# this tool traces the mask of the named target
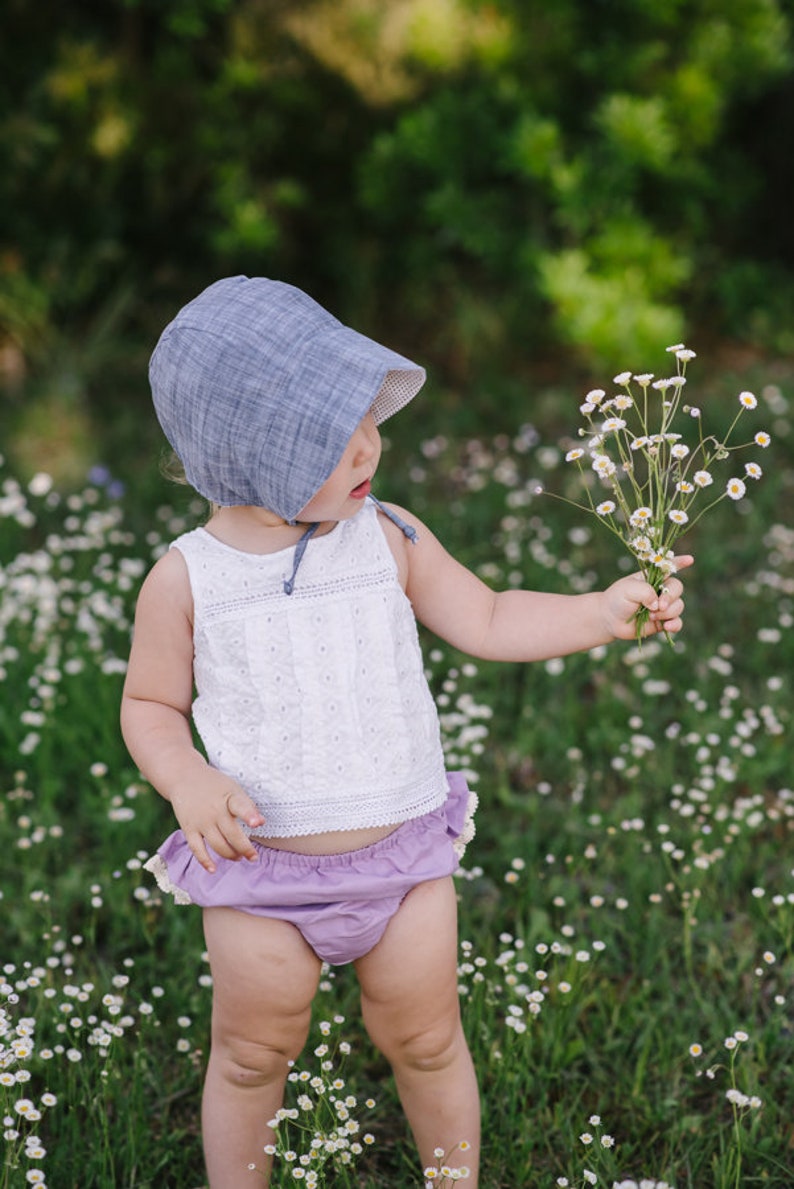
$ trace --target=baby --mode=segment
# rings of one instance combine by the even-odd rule
[[[271,1122],[282,1102],[286,1075],[304,1044],[323,962],[355,964],[367,1034],[389,1060],[423,1166],[466,1139],[471,1186],[477,1184],[481,1119],[477,1083],[461,1024],[457,984],[457,910],[453,879],[474,802],[460,773],[445,772],[436,710],[424,674],[415,621],[472,656],[511,661],[536,661],[634,637],[636,610],[649,608],[645,634],[681,630],[682,583],[672,576],[660,596],[638,574],[621,578],[601,592],[570,596],[523,590],[496,593],[450,555],[431,531],[407,510],[380,503],[370,492],[381,458],[380,424],[414,398],[426,378],[420,366],[345,326],[303,292],[277,280],[237,277],[217,281],[186,306],[163,333],[151,360],[150,377],[157,414],[192,486],[214,506],[206,525],[178,538],[141,587],[122,709],[123,734],[136,764],[172,807],[179,826],[148,865],[177,902],[200,904],[213,977],[212,1041],[203,1097],[203,1142],[211,1189],[239,1189],[270,1175]]]

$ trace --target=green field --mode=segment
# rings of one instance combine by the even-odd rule
[[[794,442],[785,385],[759,373],[756,424],[774,439],[761,458],[765,475],[740,503],[724,502],[683,541],[697,559],[687,576],[687,627],[672,649],[663,639],[525,667],[473,664],[430,639],[425,644],[451,768],[465,768],[480,797],[477,831],[458,880],[461,924],[460,994],[484,1097],[483,1187],[521,1189],[658,1180],[680,1189],[794,1186],[794,995],[794,806],[790,745],[794,624]],[[100,470],[79,491],[59,492],[43,475],[18,483],[6,462],[0,471],[0,849],[0,1102],[4,1119],[0,1187],[193,1189],[204,1184],[197,1116],[212,994],[198,912],[163,903],[142,864],[172,827],[170,811],[135,771],[118,734],[118,707],[136,589],[165,543],[205,513],[186,491],[161,485],[151,514],[134,491],[117,497]],[[490,582],[579,592],[608,583],[624,564],[615,543],[593,520],[535,490],[565,491],[571,480],[557,426],[576,423],[578,396],[550,394],[536,402],[536,425],[502,436],[391,444],[378,494],[408,504]],[[402,1188],[423,1183],[386,1069],[361,1030],[351,971],[330,970],[318,998],[313,1039],[299,1065],[282,1144],[273,1183]],[[709,389],[693,373],[704,415],[728,423],[739,386],[723,377]],[[344,1129],[308,1166],[300,1163],[315,1138]]]

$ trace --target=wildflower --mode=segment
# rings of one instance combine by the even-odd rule
[[[771,438],[769,434],[763,431],[759,431],[754,438],[754,443],[763,448],[767,448],[771,442]]]
[[[701,1045],[696,1042],[691,1044],[689,1048],[689,1052],[691,1056],[696,1058],[702,1055],[703,1050]]]
[[[734,1050],[737,1046],[737,1041],[734,1036],[730,1036],[725,1039],[724,1043],[724,1047],[729,1050]]]
[[[616,467],[613,461],[607,455],[598,454],[593,457],[592,464],[592,469],[603,477],[610,477],[616,473]]]
[[[591,468],[609,488],[613,499],[593,500],[587,475],[581,475],[587,492],[586,504],[567,501],[606,520],[607,526],[633,552],[647,581],[659,592],[668,573],[674,572],[673,545],[682,530],[725,496],[737,502],[746,495],[745,480],[761,478],[761,468],[755,463],[745,464],[743,477],[730,478],[722,495],[694,514],[691,507],[699,491],[712,485],[711,463],[727,459],[735,448],[727,445],[739,413],[723,441],[699,428],[698,441],[689,445],[675,429],[674,419],[682,406],[684,414],[700,420],[700,410],[680,403],[686,381],[686,365],[696,355],[682,343],[668,349],[676,358],[676,375],[654,379],[652,373],[620,372],[613,380],[623,391],[604,401],[601,389],[589,392],[583,407],[591,424],[578,430],[585,449],[570,450],[566,459],[577,462],[589,453]],[[636,616],[638,641],[644,637],[648,609],[640,609]],[[758,402],[752,393],[741,392],[739,399],[742,410],[755,408]],[[597,410],[608,415],[595,432],[592,420]],[[632,392],[632,379],[644,389],[639,403]],[[769,434],[758,433],[755,444],[769,445]],[[633,528],[650,539],[639,548]],[[647,401],[649,387],[660,394],[660,402]],[[685,497],[684,507],[676,506],[676,492]],[[621,516],[613,518],[617,511],[626,513],[628,532]],[[653,506],[635,506],[651,498]]]
[[[590,1145],[593,1141],[593,1136],[587,1132],[583,1132],[579,1137],[580,1141],[586,1146]]]
[[[583,1171],[583,1177],[588,1183],[592,1185],[596,1185],[598,1179],[595,1173],[590,1170],[585,1168]]]
[[[608,1134],[603,1134],[600,1138],[601,1147],[609,1149],[614,1147],[615,1142],[614,1137]]]
[[[646,506],[641,506],[632,513],[629,519],[632,526],[635,527],[645,524],[652,519],[653,515],[652,509]]]
[[[601,1125],[601,1117],[596,1114],[590,1116],[588,1121],[591,1126],[597,1127]]]

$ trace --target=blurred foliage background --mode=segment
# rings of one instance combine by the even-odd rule
[[[241,272],[281,277],[306,288],[344,320],[429,364],[435,413],[468,432],[498,405],[507,422],[530,416],[532,384],[551,375],[589,376],[595,367],[645,369],[663,347],[683,337],[700,351],[726,343],[760,357],[794,355],[794,224],[791,218],[794,123],[793,0],[398,0],[38,0],[4,0],[0,58],[0,392],[3,448],[23,470],[50,469],[61,481],[101,458],[128,473],[159,439],[147,404],[146,361],[157,335],[179,305],[217,276]]]

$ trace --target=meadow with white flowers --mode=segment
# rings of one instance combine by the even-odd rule
[[[697,400],[722,441],[741,402],[750,436],[763,434],[763,481],[727,495],[682,541],[697,563],[688,573],[686,628],[672,648],[663,638],[526,667],[475,664],[428,639],[425,656],[439,703],[450,768],[464,768],[480,797],[477,832],[460,869],[460,996],[484,1096],[484,1188],[728,1189],[794,1186],[794,800],[790,740],[794,662],[794,527],[790,520],[794,448],[786,377],[703,384]],[[6,461],[0,468],[0,1048],[0,1188],[195,1189],[204,1184],[197,1116],[212,993],[198,912],[164,902],[142,865],[172,826],[168,808],[139,777],[119,738],[118,705],[137,587],[168,541],[205,515],[189,492],[161,483],[152,515],[97,467],[82,489],[64,493],[43,473],[21,481]],[[394,441],[383,459],[379,495],[405,502],[437,529],[450,548],[494,585],[590,591],[638,562],[578,508],[541,492],[580,502],[579,476],[565,457],[578,448],[579,397],[549,391],[532,404],[534,421],[508,437],[430,438],[413,450]],[[334,967],[323,977],[310,1044],[294,1069],[278,1124],[273,1184],[346,1187],[445,1186],[466,1180],[466,1136],[429,1169],[418,1168],[388,1073],[360,1027],[352,972]],[[695,469],[679,480],[700,487]]]

